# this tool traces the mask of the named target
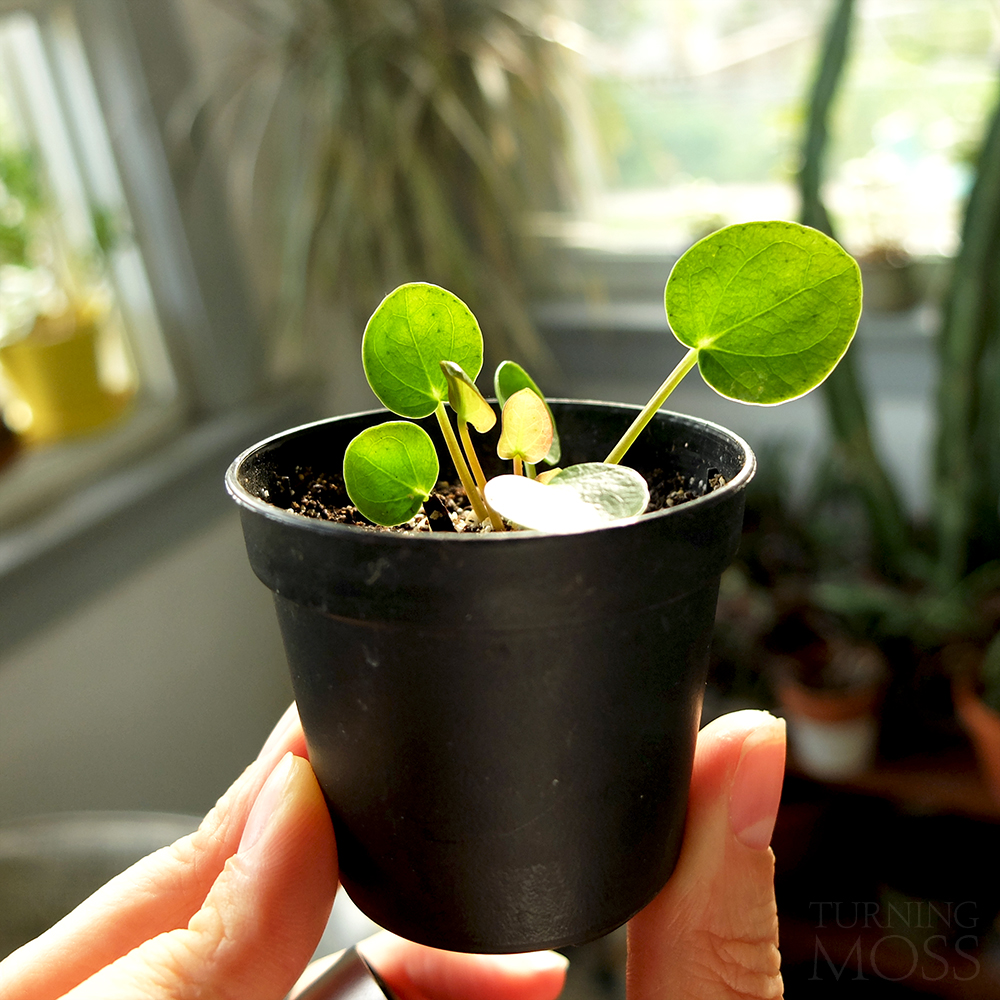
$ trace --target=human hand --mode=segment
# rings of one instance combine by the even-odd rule
[[[672,1000],[768,1000],[782,996],[777,915],[774,892],[774,857],[769,845],[779,805],[785,762],[785,723],[762,711],[741,711],[717,718],[698,734],[684,841],[678,864],[664,890],[629,923],[628,1000],[650,1000],[668,997]]]
[[[144,859],[100,889],[53,928],[0,962],[0,996],[5,1000],[216,1000],[283,1000],[310,960],[326,925],[337,888],[336,848],[327,806],[306,759],[305,741],[294,705],[275,728],[255,762],[236,780],[194,834]],[[485,958],[440,953],[386,934],[373,941],[371,946],[403,1000],[491,996],[501,1000],[553,1000],[562,987],[566,963],[559,955]]]
[[[774,890],[774,858],[769,845],[780,800],[785,758],[785,724],[765,712],[741,711],[716,719],[698,734],[682,853],[670,881],[655,899],[628,924],[628,1000],[773,1000],[783,994]],[[477,956],[460,956],[426,949],[408,954],[396,949],[397,940],[383,934],[361,943],[359,949],[403,1000],[426,996],[435,1000],[472,1000],[480,997],[505,998],[511,995],[487,988],[489,969],[478,968],[480,987],[454,979],[451,987],[419,992],[428,963],[435,963],[441,977],[471,975],[461,964],[495,961]],[[314,980],[320,963],[303,977],[303,984]]]
[[[259,756],[218,803],[196,833],[143,860],[104,887],[59,924],[0,963],[0,992],[6,1000],[82,1000],[220,998],[281,1000],[308,961],[324,929],[337,887],[334,837],[323,798],[305,759],[304,739],[293,707],[279,723]],[[630,998],[641,1000],[660,994],[701,999],[780,996],[772,856],[766,847],[777,806],[784,752],[783,725],[763,713],[738,713],[713,722],[699,737],[685,846],[672,882],[630,925]],[[360,948],[401,1000],[553,1000],[562,988],[566,962],[553,952],[522,956],[469,956],[437,951],[382,933],[361,944]],[[319,965],[301,977],[296,993],[323,971]]]

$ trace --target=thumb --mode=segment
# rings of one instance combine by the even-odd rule
[[[63,1000],[178,1000],[206,997],[246,1000],[281,1000],[307,964],[323,932],[337,888],[337,861],[332,828],[325,802],[308,762],[288,752],[265,781],[249,814],[237,854],[229,858],[202,905],[187,925],[152,938],[71,990]]]
[[[774,857],[768,846],[778,809],[784,768],[785,744],[784,722],[764,712],[744,711],[721,717],[700,731],[696,750],[684,843],[676,870],[665,888],[629,925],[629,998],[635,1000],[663,997],[720,1000],[727,998],[774,998],[782,996],[777,917],[774,893]]]

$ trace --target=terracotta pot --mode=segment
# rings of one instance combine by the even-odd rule
[[[978,697],[970,681],[964,677],[953,682],[953,701],[956,714],[961,724],[971,738],[982,778],[994,800],[1000,803],[1000,715]]]
[[[235,460],[226,485],[239,505],[251,567],[273,592],[311,759],[334,819],[343,884],[359,908],[381,926],[436,948],[481,952],[520,952],[581,943],[612,931],[645,905],[668,880],[679,852],[720,577],[740,543],[744,491],[756,464],[745,442],[714,424],[660,412],[629,453],[629,463],[646,472],[665,467],[702,482],[717,469],[729,482],[701,499],[621,524],[565,536],[528,531],[490,534],[376,532],[304,517],[269,504],[300,466],[338,470],[345,445],[362,429],[386,418],[383,411],[307,425],[262,442]],[[604,457],[638,411],[634,407],[553,401],[566,464]],[[488,438],[479,453],[485,465],[492,449]]]
[[[775,661],[775,689],[788,723],[791,755],[801,770],[809,776],[822,780],[844,781],[863,773],[872,767],[876,757],[879,732],[879,707],[882,695],[882,684],[876,682],[859,687],[840,689],[814,688],[801,683],[796,676],[796,663],[790,656]]]

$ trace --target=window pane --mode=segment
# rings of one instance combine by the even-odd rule
[[[43,25],[27,13],[12,14],[0,21],[0,360],[3,412],[6,423],[31,446],[47,445],[95,431],[120,427],[139,410],[168,404],[178,391],[162,340],[142,259],[131,237],[131,223],[87,67],[69,9],[58,11]]]
[[[597,0],[578,0],[576,12],[590,36],[583,49],[588,62],[599,135],[605,156],[605,188],[595,205],[607,241],[675,251],[723,224],[754,218],[795,216],[796,202],[791,180],[799,127],[799,109],[815,56],[816,38],[827,4],[811,0],[701,0],[697,3],[652,0],[606,5]]]
[[[834,7],[830,0],[638,0],[609,4],[599,0],[573,0],[573,15],[586,30],[581,46],[586,60],[604,158],[604,186],[595,199],[593,213],[603,242],[677,250],[720,225],[756,218],[797,216],[798,198],[794,188],[804,110],[826,21]],[[967,166],[996,86],[997,13],[989,0],[857,0],[849,63],[832,124],[827,195],[840,238],[857,254],[888,243],[917,254],[949,254],[957,244],[957,218],[970,175]]]
[[[997,9],[989,0],[924,0],[919,4],[887,0],[861,0],[854,32],[853,52],[833,124],[827,199],[839,226],[838,234],[853,251],[863,253],[895,246],[912,254],[951,254],[957,249],[960,210],[972,179],[972,160],[978,149],[985,117],[996,95]]]

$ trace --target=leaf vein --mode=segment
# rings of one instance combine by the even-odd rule
[[[807,288],[796,289],[792,294],[751,316],[744,317],[737,323],[712,335],[708,339],[704,338],[698,345],[699,349],[710,346],[720,338],[725,336],[735,330],[746,326],[752,322],[773,313],[796,298],[809,293],[813,293],[829,282],[834,280],[849,272],[849,268],[845,267],[844,269],[828,276]],[[712,317],[721,307],[721,301],[724,297],[723,293]],[[739,272],[737,272],[726,285],[727,289]],[[743,264],[739,270],[743,269],[747,264]]]

